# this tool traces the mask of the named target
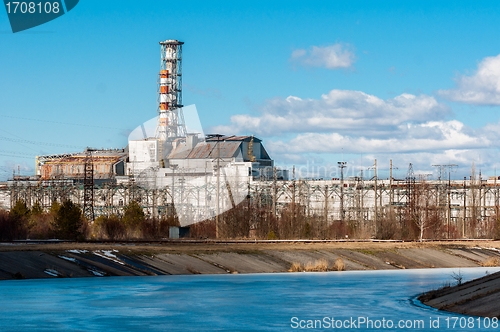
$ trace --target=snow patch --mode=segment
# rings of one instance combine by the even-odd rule
[[[88,269],[88,271],[96,276],[102,277],[105,276],[104,272],[98,271],[99,270]]]
[[[98,256],[112,261],[119,264],[124,265],[126,264],[120,260],[119,259],[116,255],[113,254],[113,252],[118,252],[118,250],[114,249],[112,250],[101,250],[95,251],[92,253]]]
[[[77,260],[74,258],[69,257],[61,255],[58,255],[59,258],[69,261],[76,263],[77,263]]]
[[[88,250],[80,250],[76,249],[72,249],[70,250],[66,250],[66,252],[77,254],[81,254],[88,253]]]
[[[45,269],[44,272],[45,273],[51,276],[56,277],[60,276],[59,272],[57,270],[51,269]]]

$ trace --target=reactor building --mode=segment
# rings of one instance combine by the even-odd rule
[[[217,134],[206,135],[200,130],[196,132],[188,132],[183,112],[182,93],[182,50],[183,42],[176,40],[160,41],[160,68],[157,81],[158,104],[155,130],[148,133],[143,126],[137,127],[142,137],[130,137],[126,148],[109,150],[88,149],[80,153],[38,156],[36,160],[36,176],[43,181],[58,179],[81,181],[85,178],[85,170],[91,167],[94,184],[103,183],[125,184],[133,181],[134,185],[146,188],[170,188],[171,198],[182,226],[210,218],[235,206],[248,195],[248,184],[253,181],[272,179],[274,163],[264,147],[261,140],[253,136],[229,136]]]

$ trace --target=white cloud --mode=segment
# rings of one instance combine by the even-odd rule
[[[493,57],[486,57],[479,63],[478,68],[474,74],[470,76],[461,76],[456,79],[456,88],[449,90],[439,90],[438,94],[450,100],[455,101],[478,105],[500,105],[500,55]]]
[[[443,119],[449,113],[449,109],[436,101],[433,97],[423,95],[417,96],[409,94],[402,94],[394,98],[383,100],[375,96],[359,91],[341,90],[333,90],[317,99],[303,99],[293,96],[284,99],[276,98],[267,102],[262,108],[260,116],[242,115],[231,116],[231,126],[220,126],[214,129],[219,132],[230,132],[251,133],[263,136],[276,136],[288,133],[321,132],[329,132],[358,134],[368,134],[374,136],[382,136],[399,131],[401,125],[410,122],[420,122]]]
[[[354,53],[348,50],[349,46],[338,43],[323,47],[313,46],[307,50],[303,49],[299,49],[292,51],[291,60],[304,66],[319,67],[330,69],[346,68],[351,67],[355,59]]]
[[[291,164],[307,168],[304,174],[319,174],[320,172],[309,167],[311,161],[324,160],[324,165],[329,171],[324,174],[333,174],[337,168],[336,162],[345,156],[351,165],[359,165],[359,155],[363,157],[366,166],[366,157],[377,158],[382,162],[394,159],[402,167],[408,168],[408,163],[413,163],[416,172],[425,173],[433,172],[432,164],[446,164],[455,163],[462,167],[461,176],[465,176],[470,170],[471,161],[494,167],[496,158],[494,151],[500,147],[500,122],[474,130],[458,120],[449,119],[451,112],[448,106],[439,103],[433,96],[405,94],[384,100],[375,96],[359,91],[333,90],[316,99],[304,99],[294,96],[269,100],[260,109],[259,114],[243,114],[232,116],[230,125],[217,127],[214,131],[229,134],[252,134],[264,140],[265,147],[278,165]],[[354,168],[351,175],[356,176]]]
[[[302,133],[287,141],[272,141],[267,144],[270,150],[301,154],[306,153],[340,153],[344,152],[357,154],[362,153],[408,153],[430,151],[441,151],[451,149],[473,149],[488,146],[492,143],[484,136],[472,136],[464,131],[464,125],[457,120],[440,122],[428,122],[414,125],[400,126],[397,134],[383,138],[366,135],[354,135],[334,133]],[[422,132],[426,134],[415,137],[414,132]]]

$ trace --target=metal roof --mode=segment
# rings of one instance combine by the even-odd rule
[[[246,141],[250,141],[253,137],[254,142],[261,142],[261,140],[253,136],[234,136],[236,135],[228,136],[213,136],[207,135],[210,136],[206,138],[206,141],[241,141],[239,142]]]
[[[168,159],[183,159],[187,158],[189,154],[192,150],[188,149],[185,143],[182,143],[178,145],[177,146],[173,151],[171,151],[168,157]]]
[[[230,142],[224,141],[215,142],[209,141],[211,142],[201,143],[197,144],[191,151],[187,150],[177,149],[173,151],[169,158],[172,159],[211,159],[219,157],[222,158],[232,158],[237,156],[240,151],[241,141],[234,141]]]
[[[198,143],[190,152],[186,158],[191,159],[203,159],[208,158],[212,149],[215,147],[216,143]]]
[[[39,162],[58,162],[75,161],[80,160],[85,158],[86,156],[85,152],[79,152],[77,153],[65,154],[53,155],[49,155],[37,156]],[[104,159],[108,160],[125,158],[127,156],[127,152],[123,149],[108,149],[106,150],[94,150],[91,155],[93,160],[104,160]]]
[[[215,158],[229,158],[236,157],[239,151],[240,145],[241,147],[241,142],[218,142],[215,146],[211,153],[212,154],[208,157]]]

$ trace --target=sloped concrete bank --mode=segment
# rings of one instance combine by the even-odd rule
[[[105,244],[83,243],[31,244],[0,244],[0,279],[46,278],[65,277],[169,275],[244,273],[264,273],[287,272],[293,264],[312,265],[320,261],[325,262],[331,270],[335,261],[341,259],[345,270],[366,270],[424,268],[471,267],[483,266],[490,261],[500,259],[500,254],[496,248],[500,243],[496,242],[470,242],[394,243],[345,242],[341,243],[215,244],[184,244],[180,243],[160,244]]]
[[[420,296],[419,300],[425,304],[441,310],[475,316],[480,316],[493,318],[494,317],[500,318],[500,308],[499,304],[500,296],[500,271],[475,280],[452,287],[447,287],[440,289],[431,291]]]

